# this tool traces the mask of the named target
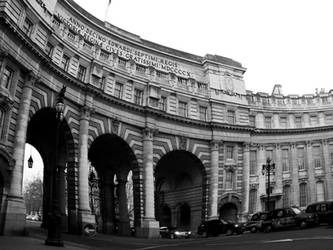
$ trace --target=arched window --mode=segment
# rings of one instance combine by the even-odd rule
[[[299,203],[300,207],[305,207],[307,204],[307,187],[306,183],[301,183],[299,187],[300,196],[299,199]]]
[[[317,202],[323,201],[325,200],[324,187],[324,183],[322,181],[318,181],[316,184],[316,194]]]
[[[283,207],[287,207],[290,206],[290,187],[289,185],[285,185],[283,188]]]
[[[249,195],[249,212],[250,214],[255,212],[256,210],[257,193],[257,190],[255,189],[251,189]]]

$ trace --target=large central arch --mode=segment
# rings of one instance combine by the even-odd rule
[[[112,134],[104,134],[95,139],[92,143],[89,150],[88,157],[92,165],[95,169],[98,175],[100,191],[100,207],[101,213],[97,220],[99,228],[103,233],[125,235],[130,235],[130,217],[128,209],[128,202],[129,198],[126,191],[126,184],[130,171],[133,171],[133,186],[139,187],[138,183],[139,179],[137,175],[138,169],[139,169],[137,160],[130,146],[119,136]],[[132,194],[134,197],[134,207],[138,207],[140,202],[133,194],[134,190],[131,190]],[[138,216],[134,208],[134,224],[138,225]]]
[[[165,226],[173,226],[195,230],[202,219],[203,199],[205,173],[203,164],[195,155],[189,152],[181,150],[176,150],[168,153],[161,158],[157,164],[155,169],[156,199],[155,204],[156,214],[156,218],[160,221],[160,225]]]
[[[42,108],[33,115],[28,123],[27,136],[26,142],[30,144],[36,148],[40,154],[42,158],[44,166],[43,181],[43,221],[42,225],[46,228],[47,220],[47,215],[51,209],[52,204],[51,203],[51,180],[54,173],[54,168],[58,167],[60,174],[60,186],[58,190],[61,197],[67,197],[67,199],[60,199],[59,204],[61,212],[63,218],[62,223],[62,230],[65,231],[75,232],[76,230],[75,226],[76,218],[70,217],[68,211],[76,210],[75,193],[68,190],[75,190],[75,171],[71,170],[72,164],[69,164],[74,161],[75,155],[74,140],[69,127],[65,119],[62,120],[59,126],[57,126],[56,113],[55,108]],[[74,228],[69,227],[68,225],[72,225]]]

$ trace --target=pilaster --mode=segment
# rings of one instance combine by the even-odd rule
[[[248,216],[249,202],[249,189],[250,167],[250,145],[247,143],[244,144],[243,157],[243,191],[242,210],[242,220],[245,222]]]
[[[218,171],[219,151],[219,142],[215,140],[212,140],[210,145],[211,151],[211,165],[210,169],[209,188],[209,206],[208,213],[209,211],[208,218],[211,219],[217,219],[218,217]]]
[[[291,165],[292,171],[292,192],[291,199],[292,197],[291,204],[292,205],[299,206],[299,190],[298,171],[297,152],[297,148],[295,143],[291,144],[291,157],[292,167]]]
[[[308,190],[307,204],[311,203],[316,201],[316,186],[314,172],[315,171],[313,163],[313,157],[311,141],[307,141],[306,146],[307,151],[306,153],[307,163],[308,181],[309,181]]]
[[[141,227],[137,228],[136,232],[136,236],[140,237],[149,238],[156,238],[160,236],[159,229],[159,222],[155,218],[155,209],[154,205],[155,200],[154,195],[154,183],[153,160],[153,137],[156,130],[146,127],[143,131],[143,178],[144,216]]]
[[[10,187],[9,192],[6,203],[7,203],[5,220],[4,227],[4,231],[3,231],[5,235],[20,235],[24,234],[25,228],[25,216],[26,210],[23,198],[22,191],[24,156],[26,137],[28,122],[30,106],[34,83],[36,82],[37,78],[31,71],[25,77],[25,81],[22,92],[21,100],[18,113],[16,127],[14,146],[13,156],[12,156],[15,163],[12,173]]]
[[[79,137],[79,172],[78,176],[79,182],[78,192],[79,196],[79,220],[81,231],[88,224],[96,225],[95,217],[91,214],[91,210],[89,204],[89,188],[88,177],[89,173],[88,166],[88,134],[90,115],[93,110],[85,105],[81,110],[80,124]]]
[[[329,145],[327,140],[323,140],[322,143],[323,147],[324,163],[325,172],[326,186],[326,194],[325,199],[333,199],[333,185],[332,174],[330,158],[329,153]]]
[[[262,166],[266,163],[265,154],[265,149],[263,145],[258,146],[257,161],[258,166],[257,169],[258,173],[257,173],[259,181],[259,186],[258,191],[259,195],[258,196],[257,207],[256,211],[262,211],[266,209],[262,206],[262,204],[260,198],[262,195],[266,195],[266,180],[265,175],[262,175]]]

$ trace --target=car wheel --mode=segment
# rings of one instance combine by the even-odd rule
[[[256,233],[257,232],[257,228],[256,227],[252,227],[250,230],[251,233]]]
[[[233,230],[231,229],[227,229],[226,234],[228,236],[232,235],[233,234]]]
[[[306,221],[302,221],[300,224],[300,228],[303,229],[307,227],[307,222]]]
[[[265,233],[271,232],[272,230],[272,226],[271,225],[267,225],[264,230]]]

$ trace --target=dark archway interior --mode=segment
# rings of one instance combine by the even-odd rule
[[[237,206],[233,203],[230,202],[223,205],[220,209],[220,218],[225,220],[230,221],[236,222],[238,221],[237,216]]]
[[[105,134],[94,140],[88,152],[88,158],[98,174],[100,190],[100,215],[97,215],[101,222],[98,226],[101,231],[108,234],[130,235],[130,218],[128,209],[129,199],[125,191],[126,187],[127,178],[130,171],[138,169],[138,164],[135,156],[132,150],[124,140],[118,136],[113,134]],[[137,201],[133,194],[134,190],[131,190],[132,196],[134,196],[134,205],[141,201]],[[138,217],[137,214],[134,214],[134,225]],[[135,185],[134,175],[133,178],[132,176],[133,185]]]
[[[184,227],[194,229],[199,225],[197,225],[202,219],[202,209],[204,174],[204,167],[200,160],[194,155],[186,151],[178,150],[170,152],[162,157],[156,166],[155,173],[155,204],[155,212],[157,220],[159,220],[161,224],[166,223],[164,219],[168,216],[167,211],[163,208],[167,205],[171,210],[171,222],[172,226]]]
[[[66,181],[65,172],[66,164],[69,159],[69,151],[75,152],[73,149],[69,150],[69,145],[74,145],[70,130],[65,119],[60,123],[57,123],[55,110],[52,108],[43,108],[33,115],[28,124],[27,135],[26,141],[37,149],[41,156],[44,164],[43,195],[43,221],[42,226],[46,227],[47,223],[47,215],[51,208],[51,200],[50,196],[52,188],[51,183],[53,173],[53,169],[57,166],[61,166],[60,188],[58,189],[62,196],[66,197]],[[68,224],[66,212],[66,205],[69,210],[75,209],[75,198],[70,198],[68,193],[68,200],[71,200],[73,204],[69,204],[65,198],[59,202],[62,215],[63,215],[63,232],[68,230],[67,226]],[[67,179],[76,180],[73,178],[67,174]],[[73,182],[67,186],[74,186],[75,182]],[[68,172],[75,172],[76,171],[66,171]]]

